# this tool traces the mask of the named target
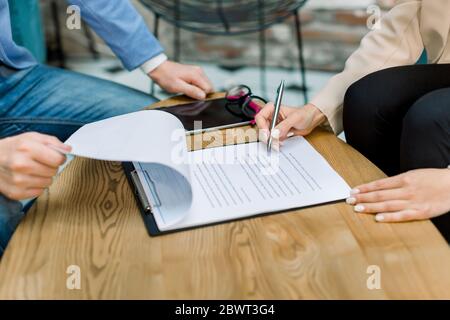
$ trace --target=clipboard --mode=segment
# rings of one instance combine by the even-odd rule
[[[229,220],[221,222],[211,223],[196,226],[165,231],[160,231],[153,215],[153,206],[145,194],[144,189],[140,180],[137,175],[135,167],[132,162],[122,162],[122,166],[130,186],[131,187],[143,221],[149,235],[153,237],[201,228],[226,223],[258,217],[271,215],[284,212],[287,212],[287,210],[268,212],[252,216]]]
[[[155,110],[137,112],[102,120],[88,124],[77,130],[65,143],[72,145],[72,155],[108,161],[122,161],[129,184],[133,190],[146,227],[150,236],[166,233],[198,228],[261,216],[267,214],[290,211],[300,208],[347,198],[350,187],[316,150],[302,137],[291,138],[280,153],[279,157],[272,159],[264,146],[256,142],[236,144],[198,150],[188,153],[185,138],[186,132],[181,122],[174,116],[166,112]],[[148,140],[149,135],[159,138]],[[263,176],[271,174],[270,179]],[[234,165],[229,166],[231,160]],[[174,140],[174,131],[177,136]]]
[[[149,235],[153,237],[201,228],[249,219],[283,213],[300,209],[305,209],[321,205],[339,203],[341,200],[329,201],[323,203],[297,207],[285,210],[278,210],[265,212],[250,216],[246,216],[229,220],[210,223],[189,227],[180,228],[171,230],[163,231],[159,229],[153,214],[153,206],[154,206],[145,194],[141,181],[137,175],[135,165],[131,162],[122,162],[122,166],[133,193],[145,226]]]

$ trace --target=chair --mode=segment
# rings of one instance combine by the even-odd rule
[[[266,40],[264,31],[274,24],[279,23],[291,16],[294,16],[296,31],[296,37],[302,85],[301,89],[306,103],[308,101],[303,50],[303,46],[300,16],[299,12],[307,0],[182,0],[139,0],[142,4],[151,10],[155,14],[154,33],[158,38],[159,22],[161,18],[175,26],[174,46],[175,50],[175,60],[179,60],[180,50],[180,42],[179,29],[210,35],[235,35],[255,32],[259,32],[261,80],[261,89],[263,93],[267,93],[266,86]],[[152,95],[154,92],[154,85],[152,84]]]
[[[13,38],[18,45],[25,47],[32,53],[39,62],[43,63],[46,59],[46,51],[40,10],[38,0],[31,0],[15,1],[9,0],[9,5],[11,17],[11,23]]]

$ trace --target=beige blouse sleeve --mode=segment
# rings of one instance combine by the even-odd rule
[[[347,61],[343,71],[330,79],[326,85],[310,102],[320,109],[326,116],[328,120],[328,124],[336,135],[343,131],[342,113],[344,97],[347,90],[353,83],[367,75],[376,71],[390,67],[413,64],[417,62],[423,51],[424,47],[421,37],[419,24],[420,18],[421,1],[406,1],[394,7],[389,13],[387,13],[380,22],[379,28],[377,28],[366,35],[361,42],[359,49],[353,53]]]

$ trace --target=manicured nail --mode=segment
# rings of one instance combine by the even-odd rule
[[[360,192],[360,190],[356,188],[355,188],[351,190],[350,193],[352,195],[359,194]]]
[[[259,133],[259,137],[261,142],[267,143],[268,139],[268,135],[266,131],[267,130],[260,130]]]
[[[354,211],[357,212],[363,212],[365,209],[363,205],[357,205],[355,206],[354,207]]]
[[[279,129],[274,129],[271,133],[272,138],[277,139],[279,139],[280,133]]]
[[[384,221],[385,218],[384,215],[380,214],[378,214],[375,216],[375,220],[378,222],[380,222]]]
[[[280,147],[279,143],[272,143],[272,149],[278,152],[280,151]]]
[[[352,197],[350,197],[346,199],[346,203],[350,205],[354,205],[356,202],[356,198]]]

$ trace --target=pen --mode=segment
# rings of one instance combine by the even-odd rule
[[[274,112],[272,119],[270,128],[269,133],[267,148],[267,151],[270,155],[272,144],[272,140],[273,140],[272,136],[272,132],[277,124],[277,121],[279,114],[281,106],[281,103],[284,91],[285,84],[284,80],[282,80],[277,90],[277,94],[275,103]]]

